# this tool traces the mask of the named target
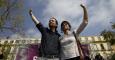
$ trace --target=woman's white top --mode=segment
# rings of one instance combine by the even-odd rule
[[[68,35],[64,35],[60,37],[61,49],[61,58],[62,60],[65,59],[73,58],[79,56],[80,56],[78,49],[78,47],[76,41],[76,40],[72,32],[68,32],[70,33]]]

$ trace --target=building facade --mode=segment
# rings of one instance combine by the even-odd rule
[[[88,47],[89,51],[89,54],[91,55],[89,55],[92,60],[94,59],[97,54],[100,54],[105,60],[109,60],[110,59],[112,54],[115,53],[113,49],[112,50],[111,46],[109,42],[105,40],[103,36],[90,36],[86,37],[80,37],[81,42],[82,44],[86,44],[90,46]]]
[[[31,59],[30,60],[32,59],[35,60],[37,57],[38,51],[37,53],[38,49],[36,48],[38,48],[40,43],[40,39],[24,38],[20,38],[22,39],[0,39],[0,43],[2,46],[2,51],[5,57],[3,58],[6,60],[20,60],[22,59],[27,60]],[[88,47],[84,49],[88,49],[88,51],[89,55],[92,60],[95,58],[96,54],[100,54],[102,55],[104,59],[109,60],[110,57],[113,52],[114,54],[114,52],[111,47],[109,42],[108,42],[105,40],[104,40],[103,36],[86,36],[88,37],[84,36],[85,37],[81,36],[83,37],[79,37],[81,43],[87,46]],[[31,55],[33,56],[30,56]],[[28,56],[30,57],[27,57]]]

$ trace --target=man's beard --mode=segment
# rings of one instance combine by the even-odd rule
[[[51,28],[56,28],[58,26],[48,26]]]

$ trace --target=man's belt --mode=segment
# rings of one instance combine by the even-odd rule
[[[59,56],[57,55],[46,55],[43,57],[50,58],[59,58]]]

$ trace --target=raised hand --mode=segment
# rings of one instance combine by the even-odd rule
[[[32,13],[32,9],[30,9],[29,12],[30,16]]]
[[[82,4],[79,5],[83,8],[86,7]]]
[[[83,9],[84,15],[83,16],[83,20],[79,27],[76,31],[78,35],[82,32],[87,25],[88,23],[88,16],[86,7],[82,4],[80,5]]]
[[[30,9],[29,12],[30,15],[35,24],[39,24],[39,22],[32,12],[32,9]]]

